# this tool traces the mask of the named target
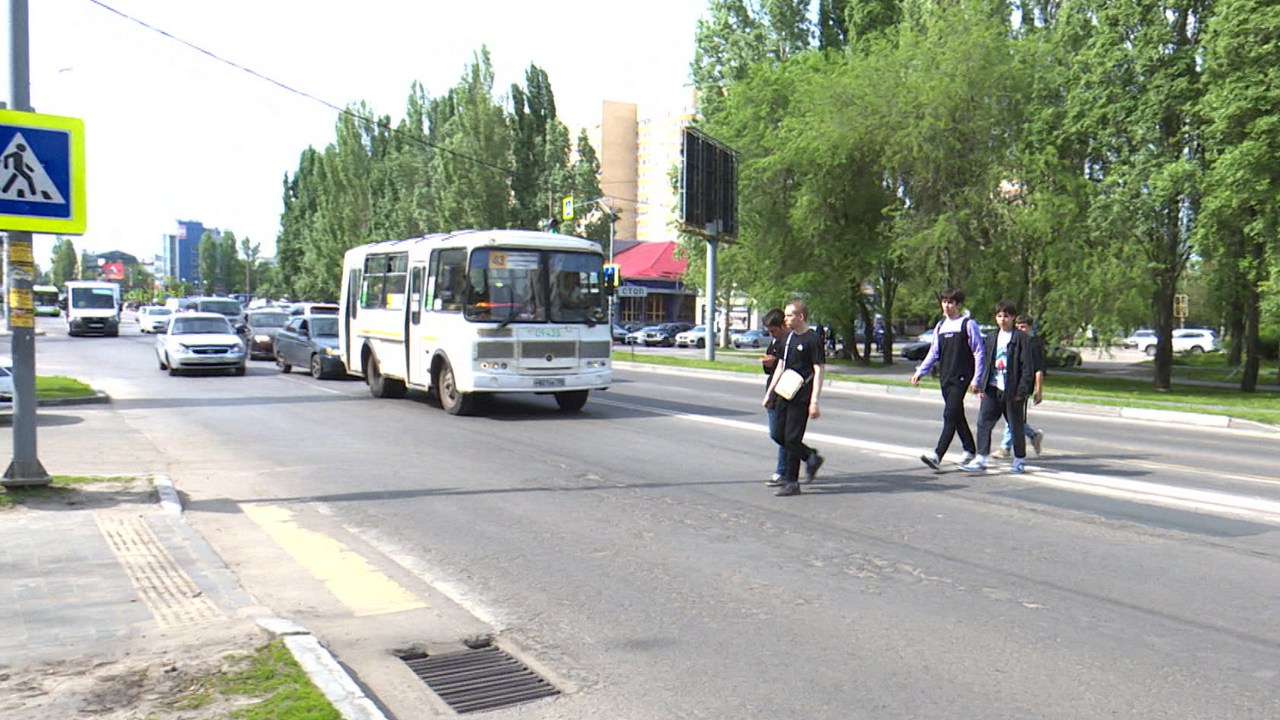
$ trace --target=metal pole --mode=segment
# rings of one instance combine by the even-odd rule
[[[714,238],[708,240],[707,245],[706,279],[707,295],[707,303],[706,348],[705,359],[712,362],[715,358],[716,332],[716,313],[715,290],[717,247],[717,242]]]
[[[4,487],[50,485],[51,479],[37,458],[35,378],[34,309],[32,294],[34,267],[31,232],[9,232],[8,253],[8,271],[6,289],[9,298],[7,317],[12,334],[11,352],[13,361],[13,433],[14,457],[0,482]],[[16,111],[30,112],[28,0],[10,0],[9,29],[11,53],[9,108]]]

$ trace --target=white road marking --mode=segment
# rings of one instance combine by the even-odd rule
[[[1082,473],[1047,470],[1037,465],[1028,464],[1028,473],[1017,476],[1017,480],[1092,494],[1213,514],[1247,518],[1272,524],[1280,524],[1280,501],[1208,490],[1202,490],[1146,481],[1132,480]],[[651,407],[596,397],[592,402],[695,422],[755,433],[768,433],[764,422],[748,422]],[[910,458],[918,461],[921,449],[852,438],[818,432],[807,432],[806,439],[816,445],[822,444],[846,447],[892,458]]]

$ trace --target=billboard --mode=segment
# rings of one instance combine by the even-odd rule
[[[710,238],[732,240],[737,236],[736,204],[737,153],[696,129],[685,127],[682,132],[682,158],[679,193],[680,203],[680,217],[684,231]]]

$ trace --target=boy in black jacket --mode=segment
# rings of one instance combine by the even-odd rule
[[[1025,400],[1033,393],[1036,370],[1035,353],[1031,338],[1025,333],[1013,327],[1017,312],[1013,303],[1006,299],[997,303],[995,317],[999,329],[985,337],[984,361],[978,371],[978,387],[981,400],[977,433],[977,456],[970,462],[960,466],[963,471],[977,472],[986,470],[986,457],[990,452],[991,434],[995,424],[1002,416],[1007,417],[1013,437],[1014,458],[1011,473],[1025,472]]]

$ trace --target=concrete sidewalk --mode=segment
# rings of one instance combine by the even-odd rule
[[[137,453],[119,452],[126,430],[113,427],[110,411],[85,408],[63,414],[41,408],[41,422],[77,427],[77,443],[45,443],[40,452],[43,463],[61,473],[111,478],[70,488],[11,489],[16,505],[0,508],[0,601],[5,611],[0,642],[0,718],[40,720],[71,717],[188,717],[163,704],[193,685],[192,681],[219,668],[228,653],[249,653],[274,636],[283,636],[302,666],[346,719],[375,720],[385,717],[306,629],[275,617],[243,589],[235,575],[181,515],[181,498],[166,477],[128,472],[120,463],[139,460]],[[101,452],[115,442],[115,452]]]

